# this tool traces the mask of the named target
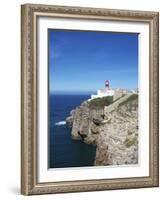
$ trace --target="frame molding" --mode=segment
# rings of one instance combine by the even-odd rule
[[[74,7],[43,5],[31,4],[26,4],[21,6],[21,193],[26,195],[52,193],[77,192],[97,190],[121,189],[147,187],[158,187],[159,183],[159,12],[139,11],[106,9]],[[83,19],[106,20],[137,22],[145,22],[150,24],[150,73],[149,77],[150,81],[149,98],[150,106],[149,110],[150,114],[149,118],[150,122],[150,158],[149,169],[150,173],[149,177],[110,179],[76,181],[72,181],[37,183],[37,103],[37,67],[36,58],[37,54],[36,33],[37,18],[39,16],[62,17]]]

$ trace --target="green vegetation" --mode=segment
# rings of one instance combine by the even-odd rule
[[[126,94],[122,94],[122,96],[114,100],[113,103],[117,101],[123,97],[127,95]]]
[[[125,100],[118,105],[121,106],[129,102],[136,100],[138,98],[138,94],[133,94],[130,96]]]
[[[126,138],[126,140],[124,142],[125,146],[128,148],[133,145],[137,142],[137,137],[133,137],[132,139]]]
[[[113,96],[105,96],[107,97],[97,98],[96,98],[92,100],[89,102],[89,106],[91,109],[102,108],[109,105],[113,103]]]

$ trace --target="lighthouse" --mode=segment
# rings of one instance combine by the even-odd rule
[[[100,98],[108,96],[114,96],[115,91],[112,89],[110,89],[110,84],[109,80],[107,80],[103,83],[105,83],[105,88],[101,89],[99,89],[97,90],[97,94],[93,94],[91,95],[91,99],[98,98]]]
[[[107,92],[109,89],[109,80],[106,80],[105,83],[105,88]]]

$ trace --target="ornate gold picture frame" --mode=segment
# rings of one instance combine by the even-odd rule
[[[54,193],[75,192],[120,189],[148,187],[158,187],[159,183],[159,16],[158,12],[122,10],[116,10],[92,8],[58,6],[26,4],[21,6],[21,193],[26,195]],[[131,32],[125,29],[128,25],[136,24],[147,27],[142,32],[145,30],[149,39],[146,38],[148,45],[144,48],[148,55],[145,59],[144,62],[147,67],[148,72],[146,75],[148,92],[147,99],[149,112],[144,113],[148,121],[147,128],[143,130],[145,131],[148,139],[145,146],[144,143],[145,139],[140,142],[140,147],[144,146],[148,159],[146,165],[147,171],[146,173],[145,167],[143,173],[133,173],[133,175],[121,175],[118,177],[109,177],[107,173],[111,169],[106,166],[101,169],[106,170],[106,177],[99,170],[96,178],[96,170],[94,173],[95,178],[90,178],[90,171],[88,171],[88,178],[70,178],[80,175],[80,171],[85,170],[80,167],[79,171],[71,172],[69,171],[68,177],[66,174],[66,169],[62,169],[62,173],[65,172],[65,179],[54,174],[54,178],[43,175],[44,179],[39,177],[41,173],[41,160],[40,162],[41,152],[45,150],[40,146],[40,129],[40,113],[39,108],[41,104],[39,94],[42,89],[40,85],[41,80],[40,75],[40,60],[38,59],[40,52],[40,32],[43,30],[39,27],[41,23],[39,19],[43,19],[51,21],[59,18],[58,22],[55,21],[50,23],[56,24],[61,21],[65,20],[63,24],[67,24],[65,29],[72,30],[88,30],[85,28],[79,28],[77,25],[68,26],[69,20],[74,24],[82,21],[83,25],[87,21],[89,25],[87,26],[90,31],[94,30],[99,31],[99,29],[95,24],[103,23],[99,27],[102,26],[110,27],[109,22],[113,28],[115,23],[121,23],[122,29],[118,32]],[[108,81],[105,82],[105,87],[108,87]],[[140,65],[140,70],[141,72],[144,66]],[[50,26],[48,27],[46,20],[45,24],[49,30]],[[47,40],[47,38],[43,36],[43,40]],[[48,138],[48,134],[44,132],[44,133]],[[140,162],[138,167],[142,167]],[[44,57],[46,54],[40,54]],[[46,69],[48,65],[42,68]],[[141,162],[144,158],[140,158]],[[140,40],[145,40],[145,37]],[[140,106],[143,111],[143,106]],[[122,28],[125,23],[124,29]],[[129,147],[131,145],[127,143]],[[42,148],[42,151],[38,150]]]

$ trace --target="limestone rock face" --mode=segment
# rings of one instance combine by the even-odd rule
[[[67,125],[68,123],[71,127],[72,125],[72,138],[75,139],[82,139],[82,136],[86,137],[85,138],[85,142],[88,143],[86,142],[90,143],[91,137],[90,139],[86,139],[91,135],[92,124],[94,124],[93,121],[93,120],[98,119],[98,120],[102,120],[102,116],[104,112],[104,110],[102,109],[91,109],[90,110],[89,105],[86,101],[85,103],[78,107],[74,110],[71,116],[66,119]]]
[[[85,102],[80,106],[71,112],[71,116],[66,119],[66,121],[72,128],[72,139],[82,139],[86,144],[96,145],[96,154],[94,162],[94,165],[98,166],[101,165],[115,165],[138,164],[138,94],[128,94],[111,103],[110,105],[101,107],[91,107],[89,102]]]

